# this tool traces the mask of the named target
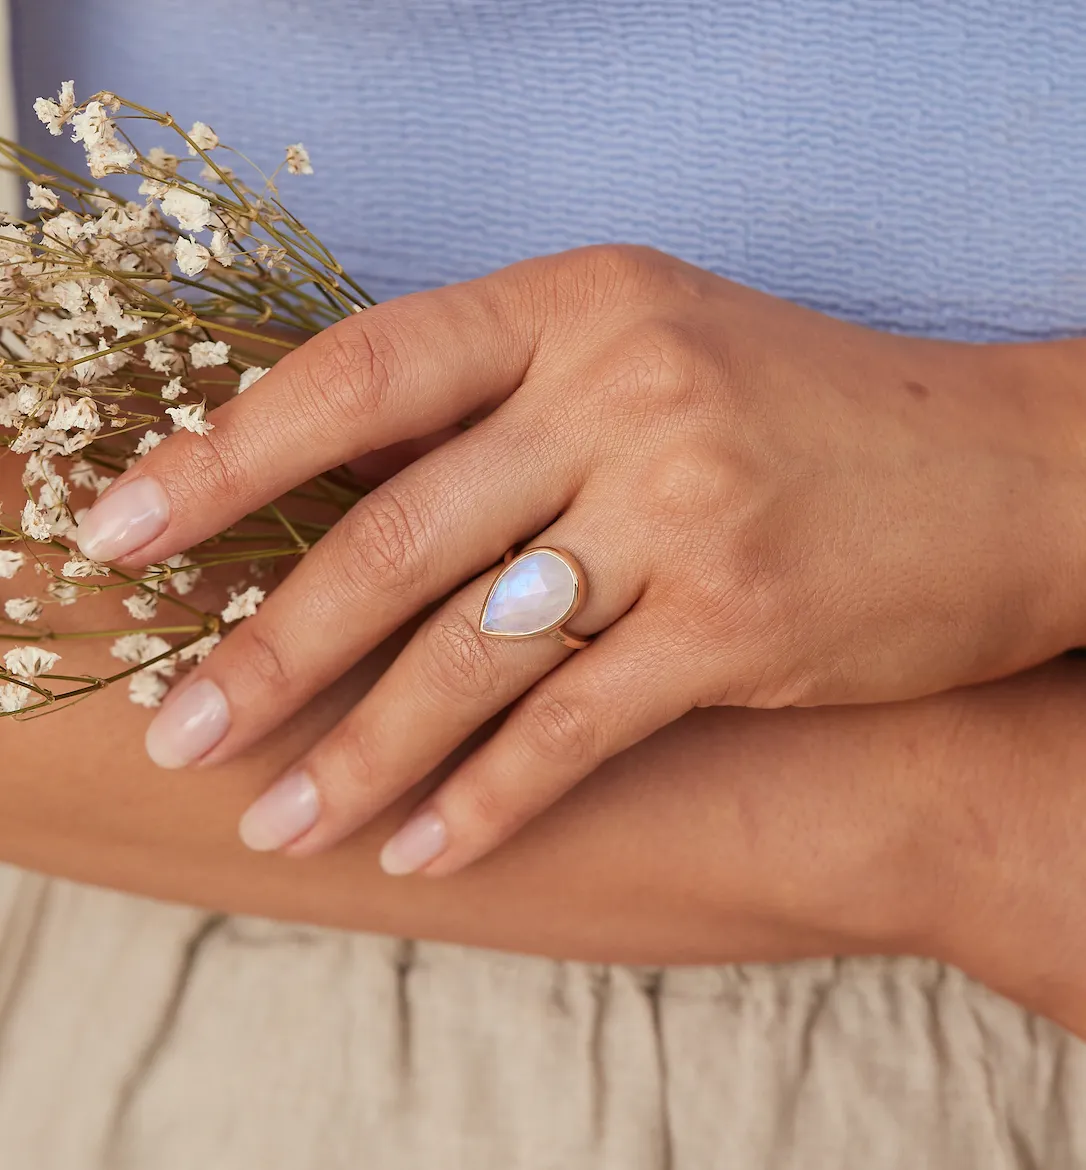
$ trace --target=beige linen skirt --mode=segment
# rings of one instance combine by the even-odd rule
[[[920,960],[817,961],[790,965],[658,970],[565,963],[223,916],[73,885],[0,867],[0,1166],[4,1170],[826,1170],[1062,1170],[1086,1166],[1086,1047],[949,969]]]

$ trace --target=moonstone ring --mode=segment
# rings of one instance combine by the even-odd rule
[[[547,634],[573,649],[584,649],[592,639],[579,637],[566,631],[563,626],[581,609],[588,591],[583,569],[568,551],[547,547],[532,547],[516,555],[507,552],[505,565],[491,587],[480,615],[479,628],[481,635],[496,638],[523,639]]]

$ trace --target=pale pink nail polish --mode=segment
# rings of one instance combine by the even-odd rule
[[[135,551],[160,535],[169,524],[169,501],[163,488],[151,477],[140,477],[115,489],[92,506],[81,522],[75,534],[75,542],[85,557],[98,562],[110,562]]]
[[[203,756],[223,739],[230,727],[230,714],[227,701],[221,689],[208,678],[194,683],[164,707],[147,730],[145,744],[148,755],[159,767],[171,769],[184,767]]]
[[[428,864],[446,850],[448,837],[445,821],[435,813],[427,812],[412,818],[385,845],[380,856],[381,867],[388,875],[399,876],[415,872]]]
[[[279,849],[295,840],[315,825],[320,815],[320,804],[318,791],[308,774],[301,770],[289,773],[278,781],[246,811],[239,824],[239,834],[244,844],[251,850],[265,852]]]

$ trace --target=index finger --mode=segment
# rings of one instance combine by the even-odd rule
[[[85,515],[75,536],[83,555],[97,562],[158,563],[203,541],[314,476],[389,444],[429,434],[511,394],[524,378],[535,344],[531,314],[517,311],[522,298],[514,270],[508,269],[475,281],[409,296],[378,306],[332,326],[283,358],[243,396],[236,397],[208,416],[214,427],[206,436],[180,431],[122,475]]]

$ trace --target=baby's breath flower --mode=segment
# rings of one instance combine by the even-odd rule
[[[192,592],[202,575],[202,570],[197,566],[184,554],[175,554],[162,563],[172,572],[167,584],[180,596],[185,596]]]
[[[154,709],[160,707],[169,689],[169,684],[157,673],[152,670],[144,670],[133,675],[129,678],[128,689],[130,700],[137,705],[149,709]]]
[[[226,232],[220,230],[213,233],[210,248],[211,257],[223,267],[232,267],[234,260],[234,253],[228,245],[228,236]]]
[[[7,713],[13,713],[22,710],[38,697],[33,691],[26,687],[12,683],[0,685],[0,712]]]
[[[58,209],[60,205],[59,196],[51,189],[33,182],[28,182],[29,197],[27,201],[27,207],[32,210],[39,209],[53,211]]]
[[[35,114],[53,136],[59,136],[64,126],[68,123],[75,108],[74,82],[70,80],[62,83],[57,100],[39,97],[34,103]]]
[[[173,187],[161,200],[161,207],[164,214],[177,220],[182,231],[194,233],[206,229],[211,219],[211,204],[205,197],[179,187]]]
[[[36,598],[27,597],[25,598],[11,598],[6,601],[4,607],[5,613],[8,619],[19,624],[24,624],[36,621],[42,615],[42,603]]]
[[[156,447],[163,442],[166,436],[153,430],[148,430],[140,439],[135,449],[136,455],[143,457]]]
[[[98,563],[82,557],[77,557],[65,562],[61,574],[64,578],[73,579],[85,578],[95,576],[108,576],[110,572],[109,568]]]
[[[185,392],[185,388],[180,377],[176,377],[169,380],[161,389],[160,395],[163,400],[170,401],[176,401]]]
[[[102,102],[95,99],[86,104],[85,108],[72,114],[70,120],[73,127],[72,142],[83,142],[86,148],[112,143],[115,136],[115,129]]]
[[[99,415],[97,403],[91,398],[83,397],[72,399],[63,395],[54,405],[48,421],[48,428],[59,431],[78,430],[96,431],[102,426]]]
[[[289,173],[295,175],[312,175],[313,171],[309,154],[305,146],[300,142],[286,147],[286,165]]]
[[[198,663],[203,662],[221,641],[223,637],[218,633],[212,633],[180,650],[177,656],[181,661],[192,661]]]
[[[143,350],[144,359],[153,371],[164,374],[171,374],[176,368],[180,360],[180,356],[176,350],[159,339],[153,339],[144,343]]]
[[[60,660],[60,655],[35,645],[30,645],[9,650],[4,657],[4,666],[8,674],[15,677],[30,680],[50,672]]]
[[[257,381],[267,373],[269,372],[268,368],[257,367],[253,366],[248,368],[242,372],[237,390],[239,394],[247,390]]]
[[[25,564],[25,556],[22,552],[0,548],[0,579],[12,579]]]
[[[167,408],[166,413],[174,422],[176,429],[183,429],[198,435],[207,436],[214,428],[214,424],[207,421],[205,415],[206,409],[204,403],[199,403]]]
[[[188,354],[193,368],[205,368],[221,366],[229,362],[230,346],[222,340],[213,342],[207,341],[194,342],[191,346]]]
[[[188,153],[194,157],[198,155],[198,150],[209,151],[217,147],[220,141],[212,128],[203,122],[196,121],[189,132],[189,137],[192,141],[188,148]]]
[[[83,592],[79,586],[65,581],[54,580],[47,585],[46,591],[53,601],[63,607],[67,607],[78,601]]]
[[[192,277],[197,275],[205,270],[211,258],[211,254],[207,248],[195,241],[192,237],[179,236],[175,245],[175,254],[178,267],[184,275]]]
[[[169,658],[162,656],[170,654],[171,646],[162,637],[141,632],[123,635],[113,643],[110,652],[112,656],[129,665],[148,664],[146,669],[167,677],[172,676],[175,671],[175,663]],[[155,663],[152,659],[161,659]]]
[[[252,586],[241,593],[232,593],[230,601],[221,614],[222,620],[226,623],[230,623],[254,616],[258,607],[264,600],[266,596],[265,592],[257,586]]]
[[[32,540],[44,542],[50,540],[53,534],[53,527],[46,512],[32,501],[26,501],[21,516],[21,528],[23,533]]]
[[[147,590],[143,590],[123,599],[122,603],[132,618],[138,621],[146,621],[155,617],[158,604],[158,597],[154,592]]]

